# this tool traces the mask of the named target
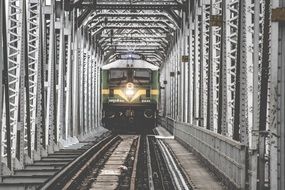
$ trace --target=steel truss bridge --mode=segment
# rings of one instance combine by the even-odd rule
[[[57,150],[63,145],[67,145],[91,133],[101,122],[100,85],[100,68],[103,64],[115,60],[117,55],[123,53],[138,53],[143,55],[147,60],[160,67],[161,96],[160,111],[162,124],[173,129],[174,135],[191,146],[219,170],[226,179],[241,189],[285,189],[285,82],[285,0],[110,0],[1,0],[0,5],[0,69],[1,73],[0,82],[0,144],[0,176],[13,175],[13,171]],[[224,159],[225,164],[218,162]],[[214,158],[215,153],[220,157]]]

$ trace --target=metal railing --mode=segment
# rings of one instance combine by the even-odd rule
[[[240,143],[232,140],[221,135],[200,127],[195,126],[188,124],[175,121],[174,124],[174,135],[177,140],[181,142],[189,148],[194,152],[214,171],[217,176],[221,178],[225,184],[227,186],[231,189],[245,189],[246,179],[246,147]]]
[[[174,128],[174,120],[172,118],[168,117],[163,117],[159,116],[158,118],[158,122],[161,126],[165,128],[172,134],[173,134]]]

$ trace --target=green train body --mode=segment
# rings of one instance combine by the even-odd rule
[[[159,74],[158,67],[151,64],[146,61],[139,59],[119,59],[102,67],[101,72],[101,79],[102,83],[101,87],[102,101],[103,107],[102,120],[104,127],[113,130],[119,130],[123,129],[132,130],[130,129],[139,130],[147,130],[156,126],[157,114],[157,109],[159,97]]]

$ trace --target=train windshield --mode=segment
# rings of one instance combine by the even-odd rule
[[[134,83],[143,84],[149,84],[151,81],[151,72],[150,70],[142,69],[135,69],[133,73],[134,73],[133,77],[133,81]]]
[[[110,84],[114,84],[116,85],[123,84],[129,82],[131,82],[139,84],[149,84],[151,81],[151,71],[146,69],[111,69],[109,72],[109,80]]]

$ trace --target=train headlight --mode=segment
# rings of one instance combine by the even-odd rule
[[[126,84],[126,91],[125,92],[127,96],[133,96],[134,94],[134,84],[130,82]]]
[[[126,94],[127,96],[131,96],[134,95],[134,89],[126,89]]]

